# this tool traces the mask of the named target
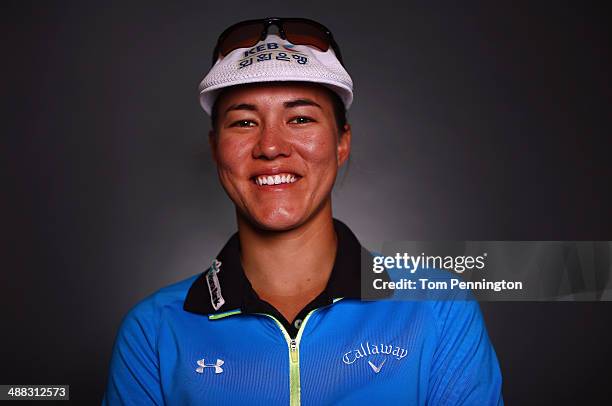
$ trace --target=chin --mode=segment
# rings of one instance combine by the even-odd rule
[[[294,212],[290,212],[282,209],[277,208],[274,210],[268,211],[261,213],[254,213],[246,218],[257,228],[272,231],[286,231],[297,227],[303,223],[304,216]]]

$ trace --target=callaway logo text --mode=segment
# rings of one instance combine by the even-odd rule
[[[342,360],[345,364],[350,365],[362,358],[377,354],[384,355],[390,355],[394,357],[398,360],[400,360],[408,354],[408,350],[397,346],[382,344],[370,344],[367,340],[364,344],[362,341],[357,349],[351,350],[343,354]],[[371,365],[377,373],[376,369],[380,370],[381,364],[378,368]]]

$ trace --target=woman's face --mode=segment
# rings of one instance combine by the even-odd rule
[[[238,213],[258,228],[279,231],[298,227],[326,207],[331,214],[331,192],[338,169],[347,160],[350,150],[350,127],[346,124],[343,134],[339,134],[334,115],[332,100],[326,89],[314,84],[300,83],[273,83],[241,86],[226,91],[218,101],[217,132],[211,131],[210,142],[222,186],[236,206]]]

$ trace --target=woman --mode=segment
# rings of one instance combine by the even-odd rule
[[[211,70],[200,84],[200,103],[213,120],[209,141],[222,186],[235,206],[238,228],[206,272],[160,290],[137,305],[124,319],[115,343],[104,404],[361,404],[372,400],[382,404],[438,404],[501,405],[501,378],[496,357],[488,338],[477,303],[468,301],[402,302],[360,300],[361,257],[368,254],[348,227],[332,217],[331,192],[338,170],[350,155],[351,129],[344,116],[352,101],[352,82],[341,61],[340,51],[328,29],[311,20],[271,18],[240,23],[229,28],[219,37]],[[270,34],[275,25],[279,35]]]

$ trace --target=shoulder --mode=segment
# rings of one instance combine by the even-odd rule
[[[427,329],[441,340],[444,335],[466,333],[479,335],[485,327],[479,303],[469,290],[455,289],[451,287],[452,280],[462,280],[461,276],[447,271],[436,269],[419,269],[414,273],[407,272],[403,269],[391,268],[386,269],[390,281],[396,284],[391,297],[382,301],[381,306],[387,314],[392,313],[401,313],[407,315],[419,315],[421,321],[431,327]],[[413,284],[411,288],[404,286],[408,281]],[[430,283],[434,286],[425,286]]]
[[[128,333],[132,330],[138,330],[146,335],[155,335],[161,321],[167,312],[181,311],[186,296],[189,289],[194,282],[201,274],[196,274],[185,279],[164,287],[158,290],[140,301],[129,310],[124,317],[120,329],[120,333]]]
[[[188,278],[160,289],[142,300],[130,309],[124,317],[116,337],[109,368],[109,375],[106,391],[103,400],[103,405],[116,404],[164,404],[159,375],[160,361],[158,354],[158,344],[161,321],[168,310],[180,310],[187,291],[198,275],[194,275]]]

